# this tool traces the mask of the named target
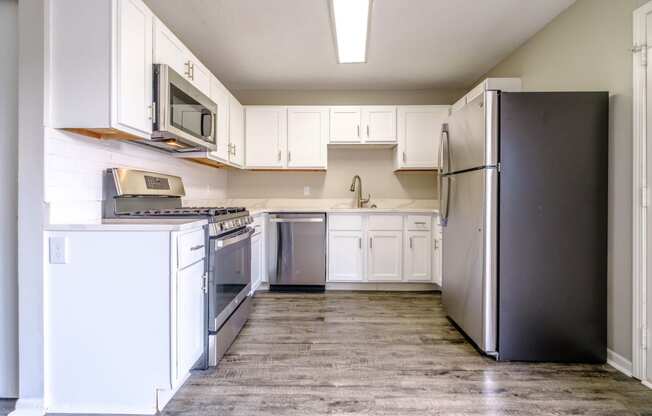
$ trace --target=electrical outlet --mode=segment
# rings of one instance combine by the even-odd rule
[[[304,186],[304,190],[303,192],[304,196],[309,196],[311,194],[311,190],[310,186]]]
[[[68,260],[67,237],[50,237],[49,242],[49,256],[50,264],[67,264]]]

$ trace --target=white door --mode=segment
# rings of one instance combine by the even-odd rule
[[[314,168],[325,169],[327,161],[327,145],[329,128],[328,123],[329,109],[324,107],[290,107],[286,110],[288,115],[287,166],[290,168]]]
[[[401,272],[403,233],[402,231],[368,231],[368,243],[367,280],[372,281],[388,281],[397,282],[402,280]]]
[[[330,108],[330,143],[357,143],[361,142],[361,111],[360,107],[340,106]]]
[[[169,66],[175,71],[189,80],[188,59],[188,52],[183,44],[160,20],[156,19],[154,23],[154,64],[165,64]]]
[[[368,142],[376,142],[391,143],[396,142],[397,138],[396,122],[397,108],[394,106],[363,106],[361,111],[362,125],[362,131],[363,141]]]
[[[244,108],[235,97],[229,93],[229,138],[230,146],[230,157],[229,159],[232,164],[242,167],[245,162],[245,154],[246,148],[245,139]]]
[[[246,108],[245,113],[246,151],[246,164],[248,168],[280,168],[284,166],[286,162],[286,154],[285,149],[287,138],[287,112],[286,107],[266,106],[251,106]]]
[[[257,233],[252,236],[251,243],[251,270],[252,290],[255,290],[259,286],[262,281],[263,275],[263,241],[261,233]]]
[[[427,282],[432,281],[432,235],[430,231],[407,231],[404,246],[404,276],[406,281],[414,281]]]
[[[216,126],[217,140],[216,138],[217,149],[213,153],[214,156],[222,160],[227,161],[229,160],[229,151],[230,147],[229,134],[229,118],[230,94],[217,78],[213,76],[211,79],[211,92],[210,97],[217,105],[217,117]]]
[[[449,106],[398,106],[398,154],[399,168],[410,169],[433,169],[438,168],[438,155],[442,125],[448,116]]]
[[[203,353],[204,333],[204,293],[202,287],[202,283],[204,272],[204,261],[200,261],[178,272],[177,278],[177,376],[182,377],[188,372]]]
[[[146,134],[152,133],[152,35],[153,15],[149,9],[139,0],[120,0],[118,4],[117,35],[117,58],[116,123]]]
[[[329,231],[328,259],[329,265],[329,281],[340,282],[358,282],[363,281],[364,276],[363,271],[364,246],[363,239],[363,235],[361,231]]]

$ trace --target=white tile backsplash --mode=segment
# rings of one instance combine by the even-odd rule
[[[227,175],[225,171],[201,165],[174,157],[162,152],[124,141],[98,140],[60,130],[46,128],[45,202],[49,205],[49,220],[51,224],[68,224],[97,223],[101,222],[102,174],[105,169],[113,167],[135,168],[176,175],[183,178],[186,191],[185,205],[204,205],[214,201],[220,201],[226,198]]]

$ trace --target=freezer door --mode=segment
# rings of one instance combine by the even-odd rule
[[[496,305],[497,285],[496,266],[497,184],[498,174],[495,168],[489,168],[470,171],[448,176],[448,219],[443,231],[443,301],[448,315],[467,336],[482,350],[492,355],[496,350],[496,328],[497,324]]]
[[[443,165],[444,174],[453,173],[486,166],[493,166],[497,164],[498,91],[489,91],[480,95],[460,109],[452,113],[448,122],[448,137],[447,146],[444,146]]]

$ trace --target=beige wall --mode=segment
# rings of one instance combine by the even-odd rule
[[[608,291],[608,347],[629,360],[632,356],[632,282],[631,277],[632,265],[632,57],[629,50],[632,46],[632,12],[646,0],[579,0],[488,73],[489,76],[521,76],[525,90],[553,91],[558,90],[608,90],[611,95],[610,124],[609,196]]]
[[[372,193],[372,199],[382,198],[432,199],[436,198],[436,182],[434,173],[404,173],[394,174],[393,169],[393,149],[329,149],[327,172],[253,172],[229,170],[227,194],[229,198],[304,198],[304,187],[309,185],[312,194],[306,198],[323,198],[327,199],[354,198],[349,189],[354,174],[360,175],[363,183],[363,193]]]
[[[353,175],[358,174],[362,177],[364,193],[371,193],[373,198],[436,199],[436,182],[434,173],[406,173],[394,174],[393,169],[393,149],[329,149],[327,172],[256,172],[229,170],[227,192],[228,198],[304,198],[303,190],[305,186],[310,186],[311,192],[310,198],[351,198],[352,194],[348,191]],[[376,90],[362,91],[340,90],[326,91],[274,90],[260,91],[244,90],[233,92],[244,105],[340,105],[363,104],[450,104],[466,91],[458,89],[450,90],[434,90],[396,91]]]

